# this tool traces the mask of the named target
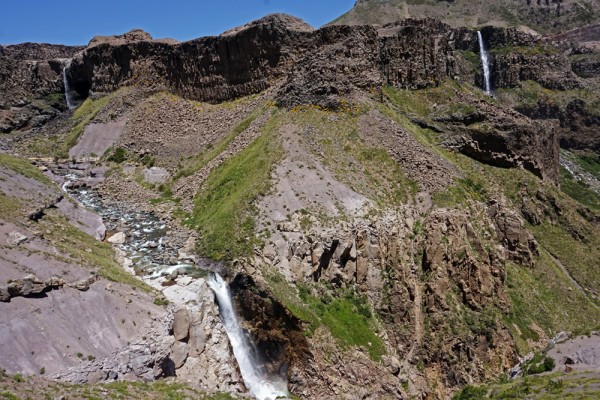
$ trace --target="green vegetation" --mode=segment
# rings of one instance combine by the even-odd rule
[[[576,227],[578,234],[582,236],[579,240],[574,237],[574,232],[568,232],[574,228],[569,225],[565,226],[558,224],[545,223],[531,228],[536,238],[549,252],[562,261],[569,273],[581,286],[597,291],[600,287],[600,276],[597,272],[600,267],[600,260],[598,257],[600,250],[600,237],[595,227],[586,225],[582,222]]]
[[[87,99],[76,109],[71,118],[72,120],[76,122],[75,126],[68,132],[64,139],[63,146],[59,155],[59,157],[66,158],[68,157],[68,151],[74,146],[81,135],[84,131],[85,128],[108,103],[113,98],[114,94],[113,94],[97,99]]]
[[[575,160],[583,170],[593,175],[596,179],[600,180],[600,155],[592,153],[582,154],[576,154]]]
[[[435,193],[433,196],[433,203],[440,207],[450,207],[455,206],[458,204],[464,204],[469,200],[477,200],[482,202],[486,200],[487,192],[482,177],[475,174],[473,174],[466,178],[460,178],[455,180],[455,184],[449,187],[446,191]]]
[[[18,397],[12,393],[7,391],[0,391],[0,398],[7,400],[19,400],[19,397]]]
[[[18,199],[13,198],[6,195],[0,191],[0,218],[6,221],[10,221],[14,220],[23,214],[23,207],[21,203]]]
[[[253,216],[256,212],[254,202],[267,193],[270,187],[271,172],[276,162],[282,155],[282,148],[277,136],[279,121],[275,113],[263,129],[262,135],[238,154],[230,158],[209,174],[202,189],[198,193],[195,199],[195,206],[189,222],[199,230],[202,236],[198,246],[199,253],[217,260],[231,260],[237,257],[250,255],[254,246],[260,244],[254,233],[255,221]]]
[[[231,130],[228,135],[215,146],[209,146],[206,151],[185,161],[184,166],[175,177],[175,180],[184,176],[190,176],[201,169],[224,151],[226,150],[229,145],[238,135],[246,130],[256,118],[268,109],[264,106],[259,106],[252,111],[249,115]]]
[[[23,159],[19,158],[6,154],[0,153],[0,166],[7,168],[22,175],[36,180],[43,183],[47,184],[51,183],[50,179],[46,176],[36,167],[31,164],[27,161]]]
[[[481,66],[481,62],[480,55],[471,51],[461,50],[459,50],[459,52],[464,58],[468,63],[472,71],[480,70]]]
[[[343,102],[339,112],[333,112],[316,107],[298,107],[287,112],[286,121],[301,127],[311,127],[307,132],[309,138],[307,146],[328,168],[335,176],[337,180],[345,184],[353,190],[373,200],[382,206],[389,206],[393,207],[406,202],[419,190],[416,183],[408,178],[398,162],[390,155],[389,150],[375,144],[359,131],[359,119],[367,110],[352,108]]]
[[[384,342],[377,336],[376,324],[366,298],[355,294],[350,290],[334,292],[335,297],[326,295],[314,296],[307,287],[300,287],[300,297],[303,302],[308,305],[313,312],[319,316],[322,324],[326,326],[343,347],[356,346],[362,347],[367,350],[371,358],[378,361],[385,352]]]
[[[560,182],[562,191],[578,202],[596,211],[600,211],[600,195],[593,191],[585,181],[576,179],[568,170],[561,166],[560,169]]]
[[[161,296],[155,298],[153,303],[156,305],[163,306],[165,306],[169,304],[169,301],[165,298]]]
[[[597,374],[579,373],[564,374],[559,372],[547,375],[529,376],[513,380],[504,380],[500,383],[478,386],[467,386],[453,396],[453,400],[506,399],[567,400],[588,400],[597,399],[600,394],[600,378]]]
[[[485,388],[468,385],[459,392],[453,396],[452,400],[479,400],[485,398],[487,391]]]
[[[106,159],[107,161],[112,162],[119,164],[123,162],[127,159],[127,150],[122,147],[118,147],[114,149],[113,148],[111,153]],[[110,148],[107,152],[111,150]]]
[[[86,99],[79,108],[76,109],[71,117],[72,126],[68,132],[64,132],[49,136],[43,136],[37,137],[28,142],[25,151],[37,157],[50,157],[66,159],[71,148],[75,145],[87,126],[110,101],[115,95],[116,92],[98,99]]]
[[[548,372],[553,370],[555,366],[555,360],[552,358],[544,355],[540,353],[536,353],[530,361],[524,364],[523,369],[525,375],[530,375],[539,374],[544,372]]]
[[[569,279],[561,269],[557,266],[546,252],[542,251],[533,269],[523,267],[512,264],[507,264],[507,280],[508,292],[511,302],[511,308],[509,314],[505,316],[506,325],[512,330],[519,354],[525,354],[530,351],[528,340],[538,341],[540,337],[536,329],[536,325],[551,336],[562,330],[573,329],[581,333],[596,329],[600,318],[600,310],[591,304],[581,292],[568,283]]]
[[[537,44],[533,46],[513,46],[497,47],[490,49],[490,53],[491,53],[497,56],[503,55],[501,56],[507,55],[511,53],[517,53],[529,56],[538,55],[553,55],[557,53],[557,49],[553,46],[545,44]]]
[[[282,275],[273,270],[264,270],[264,275],[268,282],[272,295],[288,309],[296,317],[308,324],[304,332],[310,336],[320,327],[325,327],[339,343],[342,348],[349,348],[353,346],[363,347],[367,351],[372,359],[378,361],[385,352],[384,344],[377,334],[377,322],[365,297],[354,293],[351,289],[330,291],[321,287],[322,293],[318,295],[313,294],[309,285],[300,285],[296,287],[285,281]]]
[[[226,393],[205,393],[182,383],[161,381],[149,382],[133,382],[121,381],[92,385],[72,384],[28,378],[26,379],[19,376],[18,380],[13,377],[0,375],[0,398],[10,400],[14,399],[47,398],[61,397],[94,400],[100,400],[109,398],[122,400],[131,399],[166,400],[184,400],[188,399],[209,400],[234,400],[239,397]]]

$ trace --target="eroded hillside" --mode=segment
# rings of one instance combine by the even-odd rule
[[[133,345],[148,345],[152,355],[134,375],[114,375],[121,365],[117,357],[102,353],[90,362],[61,371],[54,377],[78,383],[170,376],[193,387],[237,393],[245,390],[204,276],[215,269],[228,277],[242,323],[254,340],[266,371],[289,380],[290,393],[301,398],[447,398],[466,385],[490,382],[507,375],[516,364],[528,372],[546,355],[548,342],[561,332],[576,337],[598,329],[600,283],[597,272],[600,258],[597,140],[597,73],[581,74],[577,63],[595,58],[593,51],[570,52],[517,30],[488,27],[482,30],[492,57],[494,97],[479,90],[482,80],[476,31],[451,27],[434,20],[408,20],[379,30],[369,26],[335,26],[314,30],[292,17],[272,16],[220,36],[183,43],[152,41],[146,35],[103,39],[75,55],[66,71],[78,109],[65,112],[40,128],[11,133],[10,152],[37,159],[52,171],[64,169],[80,175],[69,184],[97,194],[103,207],[121,206],[155,213],[170,227],[161,260],[147,266],[133,258],[126,265],[173,303],[159,334],[137,337]],[[2,187],[6,223],[15,224],[20,214],[18,185],[30,182],[25,171],[38,177],[36,192],[62,196],[37,169],[11,156],[1,156],[23,169],[10,187]],[[56,228],[43,236],[61,252],[75,251],[84,260],[110,248],[98,242],[61,246],[62,241],[81,236],[75,231],[51,241]],[[593,358],[573,358],[597,380],[598,365]],[[45,205],[37,224],[64,222]],[[109,217],[108,222],[127,237],[136,234]],[[9,250],[34,252],[22,240]],[[532,362],[519,364],[528,353],[536,353]],[[24,221],[25,237],[35,235]],[[171,267],[154,271],[157,262]],[[163,242],[140,246],[159,248]],[[557,369],[566,361],[556,357]],[[149,388],[134,386],[135,393]],[[102,262],[113,258],[103,253]]]

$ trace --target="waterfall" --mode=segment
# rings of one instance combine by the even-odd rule
[[[70,90],[67,74],[68,69],[70,66],[71,60],[69,60],[65,66],[63,68],[63,76],[64,90],[66,102],[67,106],[69,110],[73,109],[74,107],[71,95]]]
[[[250,338],[247,337],[240,326],[233,308],[231,296],[229,290],[228,285],[219,275],[215,273],[208,278],[208,285],[214,292],[218,302],[222,321],[228,336],[244,382],[251,394],[259,400],[274,400],[278,398],[288,398],[287,384],[281,378],[268,376],[259,366],[259,364],[252,352],[253,345]]]
[[[489,95],[491,95],[490,71],[488,53],[485,47],[485,44],[482,35],[480,31],[477,32],[480,51],[480,55],[483,67],[484,79],[484,84],[485,92]]]

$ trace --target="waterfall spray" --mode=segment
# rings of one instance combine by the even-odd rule
[[[484,42],[483,37],[480,31],[477,32],[480,51],[480,55],[483,67],[484,79],[484,86],[485,92],[489,95],[491,95],[490,71],[488,53],[485,47],[485,43]]]
[[[74,107],[71,95],[70,90],[67,73],[71,63],[70,59],[65,66],[63,68],[63,76],[64,90],[66,103],[69,110],[73,109]]]
[[[238,322],[233,306],[231,297],[227,283],[219,275],[215,273],[208,278],[208,285],[214,292],[218,302],[222,321],[230,341],[234,355],[238,363],[243,380],[250,393],[259,400],[274,400],[278,398],[287,398],[288,394],[286,382],[279,378],[270,376],[261,369],[258,362],[252,352],[252,344],[251,339],[247,337]]]

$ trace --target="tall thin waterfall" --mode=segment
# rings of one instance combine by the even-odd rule
[[[63,68],[63,78],[65,97],[66,103],[69,110],[73,109],[74,107],[69,85],[67,74],[68,70],[70,66],[70,59],[65,66]]]
[[[477,32],[480,51],[480,55],[483,67],[484,79],[484,84],[485,92],[489,95],[491,95],[490,71],[488,53],[486,49],[484,41],[482,35],[480,31]]]
[[[287,383],[278,377],[271,377],[262,371],[256,359],[252,353],[252,344],[251,339],[246,336],[240,326],[233,308],[232,301],[228,286],[226,282],[216,273],[210,276],[208,280],[208,285],[215,293],[219,306],[222,321],[230,341],[234,355],[237,361],[245,384],[251,394],[259,400],[273,400],[279,398],[288,396]]]

